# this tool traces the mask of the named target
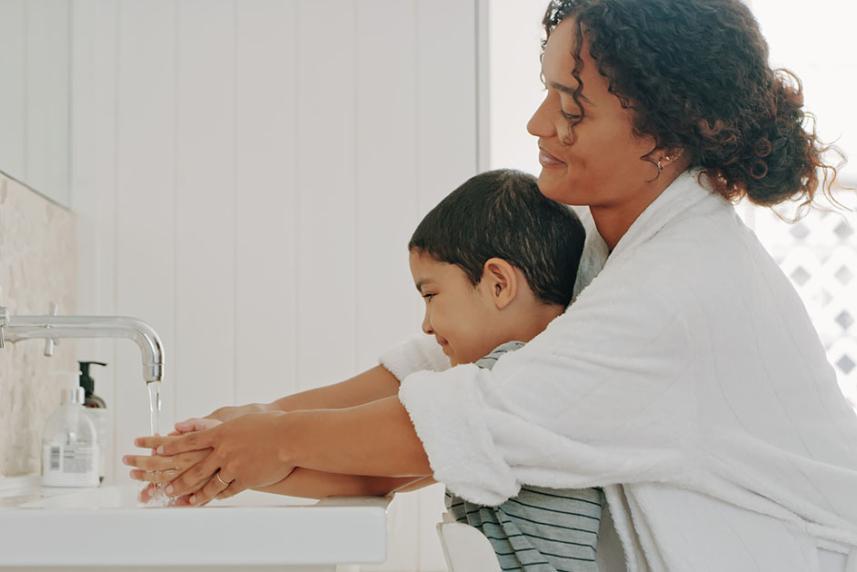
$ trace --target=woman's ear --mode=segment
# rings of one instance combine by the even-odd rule
[[[508,262],[500,258],[491,258],[484,263],[482,277],[480,284],[487,294],[497,309],[501,310],[508,306],[517,296],[519,284],[518,285],[519,278],[513,266]]]

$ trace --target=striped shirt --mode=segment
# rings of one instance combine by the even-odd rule
[[[470,525],[481,531],[490,542],[498,558],[502,571],[549,572],[597,572],[597,565],[595,561],[597,538],[604,499],[601,489],[554,489],[523,485],[518,495],[495,507],[483,506],[466,501],[445,490],[445,506],[456,521]],[[476,362],[477,366],[491,369],[502,354],[523,347],[522,342],[507,342]]]

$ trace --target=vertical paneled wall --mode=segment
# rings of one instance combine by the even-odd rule
[[[73,205],[79,216],[81,255],[78,309],[83,313],[131,314],[149,321],[164,339],[168,361],[164,392],[164,423],[206,413],[223,404],[262,401],[343,379],[376,363],[379,352],[419,328],[421,303],[408,274],[406,242],[421,216],[477,169],[476,0],[146,0],[74,0],[72,7],[72,63]],[[434,529],[443,509],[440,485],[398,496],[393,505],[389,562],[366,570],[411,571],[445,569]],[[97,389],[114,409],[116,460],[138,434],[148,433],[147,397],[134,344],[81,343],[82,358],[102,358],[112,365],[99,376]],[[125,470],[115,465],[115,480],[126,480]]]
[[[69,204],[69,160],[70,20],[70,3],[66,0],[0,0],[0,77],[3,81],[0,100],[0,169],[34,189],[64,205]]]

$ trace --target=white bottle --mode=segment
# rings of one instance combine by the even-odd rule
[[[80,387],[63,390],[63,403],[49,418],[45,426],[42,441],[42,485],[50,487],[97,487],[99,483],[99,466],[100,450],[95,426],[83,406],[85,395],[84,389]],[[75,386],[78,381],[75,374]]]

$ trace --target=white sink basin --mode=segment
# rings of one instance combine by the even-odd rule
[[[163,508],[140,506],[136,498],[139,485],[107,486],[96,489],[62,490],[39,489],[35,479],[18,481],[29,486],[10,487],[7,480],[0,493],[0,566],[97,566],[277,565],[302,570],[335,570],[338,564],[381,563],[386,558],[387,508],[391,498],[355,498],[303,499],[248,491],[226,501],[216,501],[203,508]]]

